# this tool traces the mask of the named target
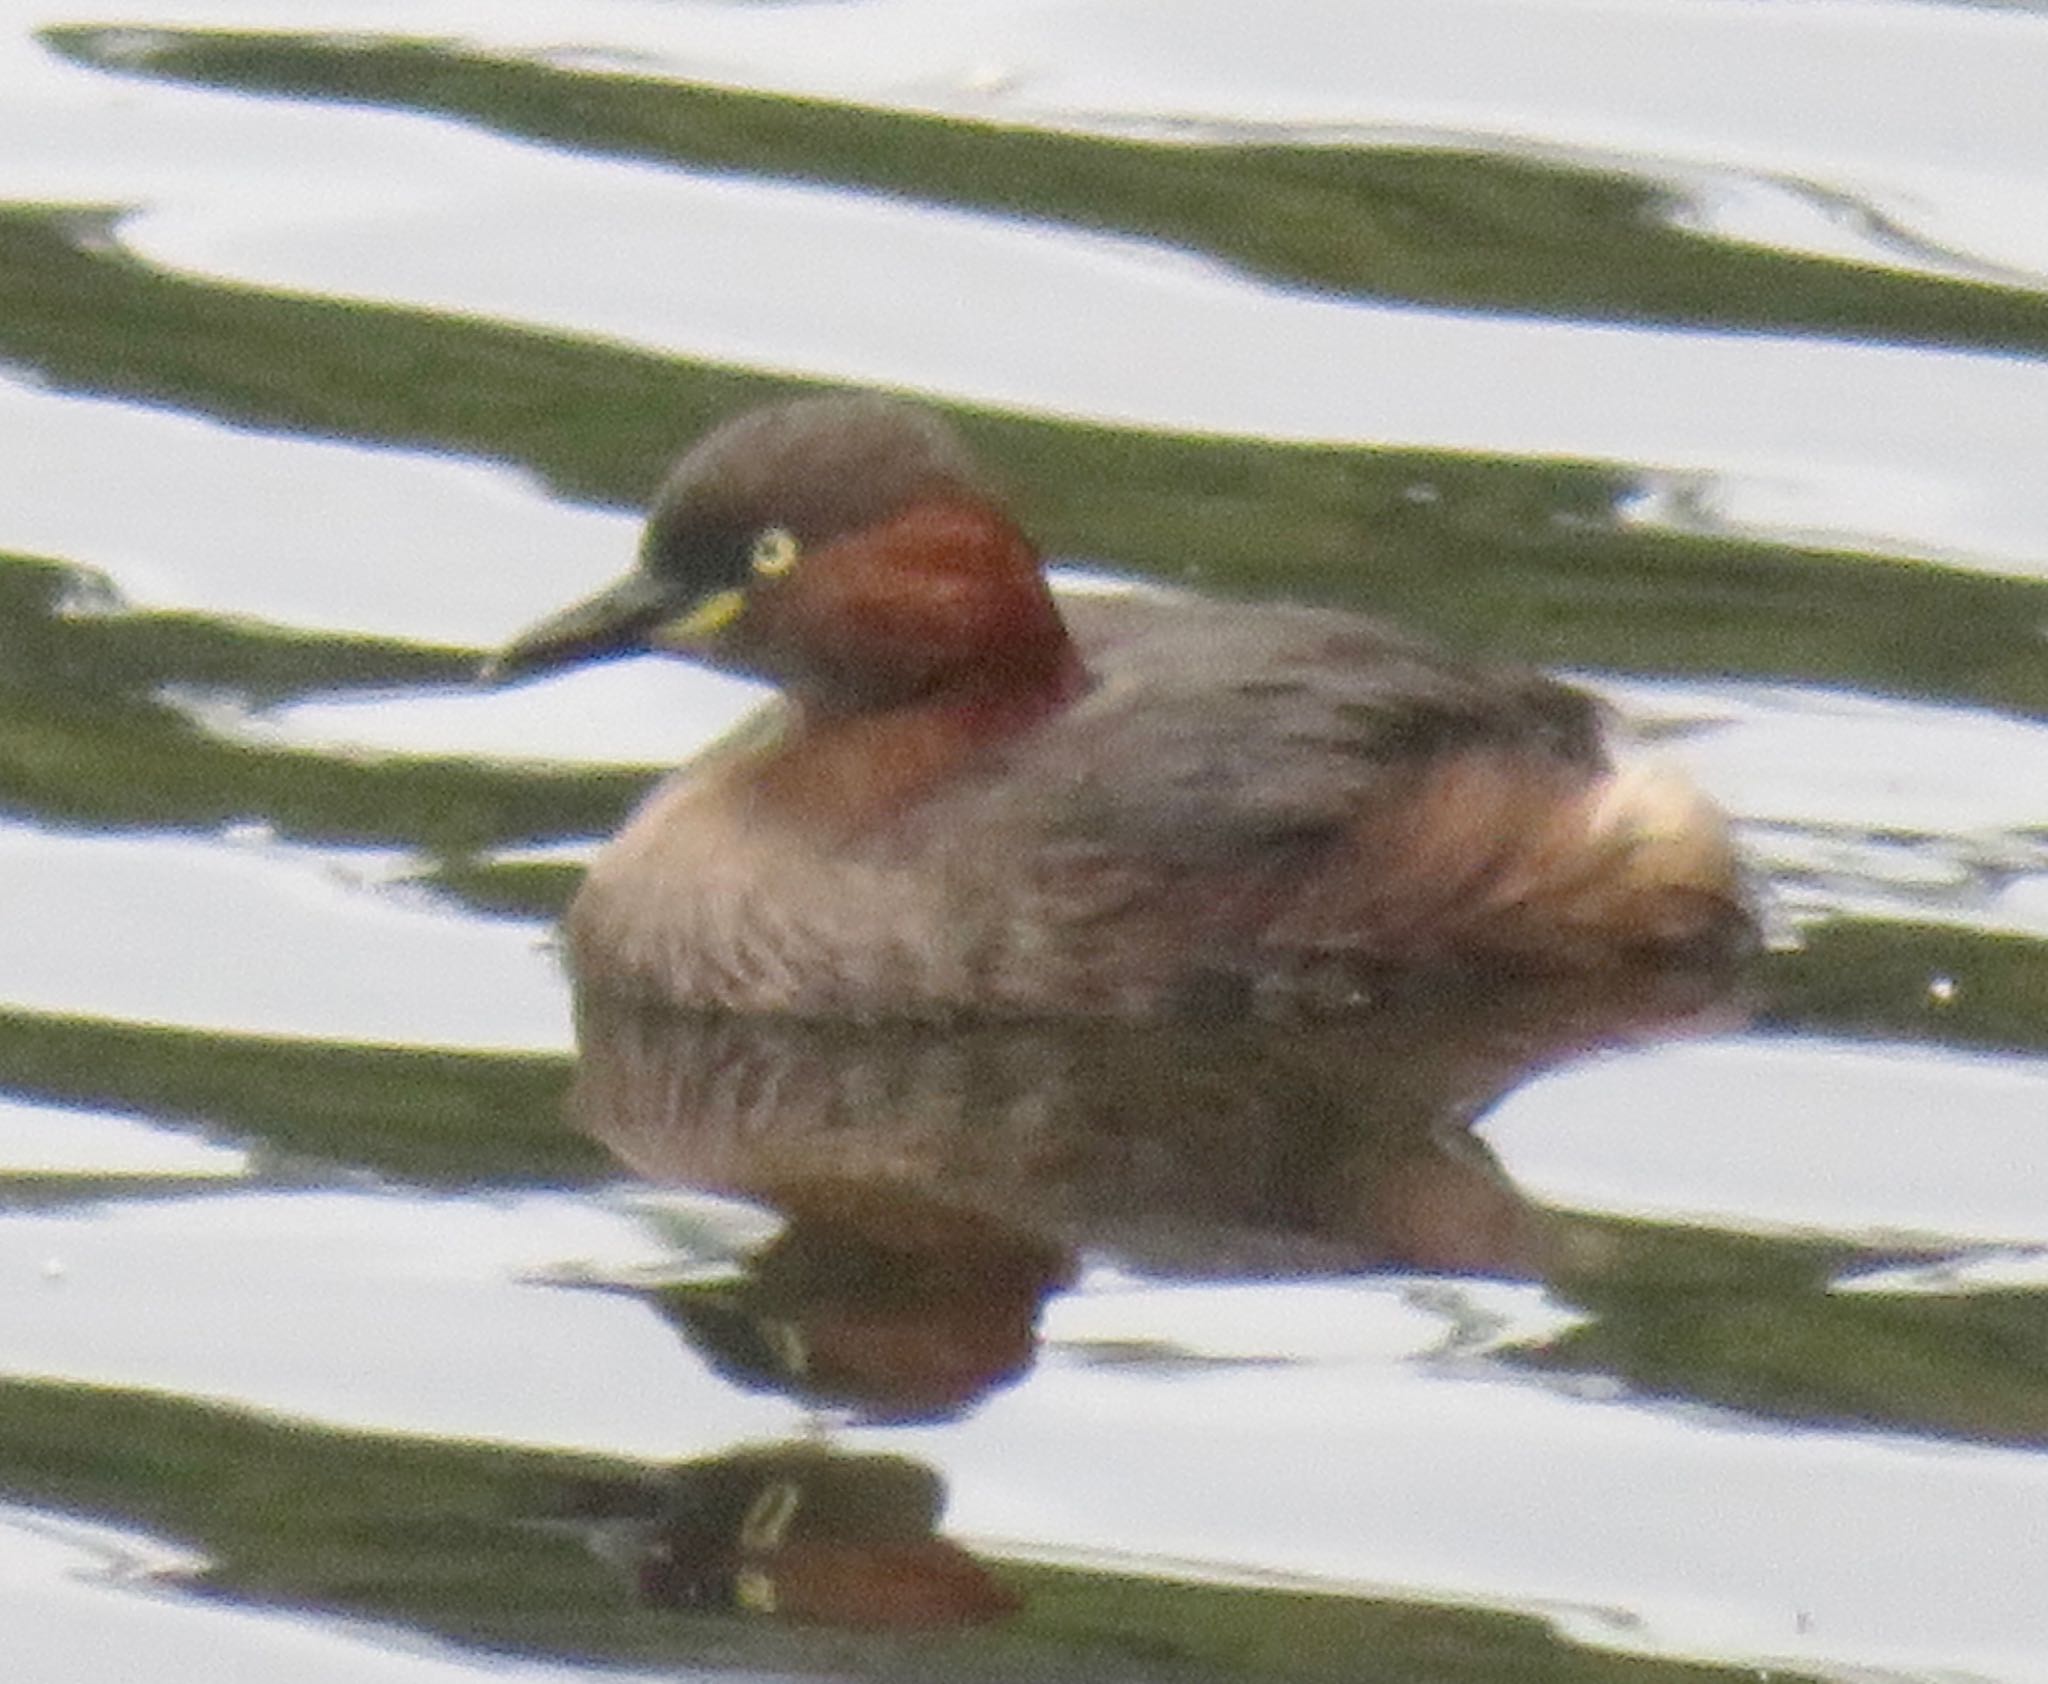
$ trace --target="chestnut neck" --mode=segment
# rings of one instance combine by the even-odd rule
[[[783,682],[798,725],[760,781],[758,793],[805,821],[855,829],[901,810],[976,757],[1060,711],[1086,690],[1091,680],[1047,586],[1036,551],[1011,519],[986,501],[962,493],[924,498],[885,522],[837,541],[810,560],[816,574],[777,606],[771,630],[799,655]]]
[[[1012,713],[1030,716],[1069,699],[1085,684],[1085,674],[1030,541],[1004,511],[965,489],[941,486],[885,520],[826,544],[764,618],[763,634],[787,654],[777,675],[806,722],[821,727],[858,716],[910,709],[966,708],[995,722]]]

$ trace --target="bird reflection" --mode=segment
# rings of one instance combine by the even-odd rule
[[[1722,978],[1680,971],[1614,982],[1549,982],[1481,992],[1420,988],[1363,1013],[1280,1022],[860,1024],[684,1014],[588,994],[578,1001],[581,1062],[571,1102],[574,1119],[641,1178],[754,1200],[779,1214],[783,1226],[736,1280],[647,1289],[647,1297],[729,1380],[882,1421],[957,1415],[1030,1369],[1040,1308],[1090,1259],[1157,1276],[1214,1279],[1346,1274],[1392,1269],[1531,1280],[1549,1273],[1569,1235],[1521,1196],[1468,1125],[1515,1083],[1580,1051],[1733,1020]]]
[[[1367,1011],[1276,1021],[1219,1017],[1139,1024],[1018,1022],[941,1026],[692,1015],[586,992],[577,1000],[580,1055],[572,1118],[641,1178],[755,1201],[781,1222],[735,1277],[624,1288],[642,1294],[727,1380],[874,1421],[933,1421],[963,1413],[1030,1370],[1042,1307],[1090,1261],[1156,1276],[1214,1279],[1348,1275],[1390,1269],[1529,1280],[1565,1264],[1574,1233],[1522,1197],[1469,1126],[1514,1084],[1577,1053],[1736,1021],[1724,976],[1677,971],[1630,978],[1391,993]],[[1012,1592],[937,1528],[943,1490],[936,1472],[900,1458],[843,1454],[823,1442],[740,1450],[636,1479],[582,1483],[561,1507],[602,1551],[626,1564],[645,1603],[863,1629],[929,1629],[999,1620],[1018,1606]]]
[[[751,1614],[852,1629],[881,1630],[939,1629],[990,1622],[1017,1611],[1018,1599],[966,1551],[937,1533],[944,1488],[935,1472],[901,1457],[834,1453],[815,1443],[758,1447],[670,1468],[645,1479],[586,1480],[561,1490],[555,1518],[577,1525],[600,1552],[630,1572],[644,1606]]]

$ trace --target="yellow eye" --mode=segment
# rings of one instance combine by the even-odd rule
[[[777,577],[787,573],[796,565],[801,548],[794,535],[785,528],[771,526],[759,533],[754,540],[750,557],[752,569],[756,574],[768,577]]]

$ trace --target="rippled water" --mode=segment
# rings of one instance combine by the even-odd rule
[[[154,2],[119,19],[24,5],[0,30],[0,1620],[20,1679],[871,1676],[944,1679],[1792,1676],[2048,1679],[2048,497],[2036,458],[2048,427],[2048,20],[2037,6],[1901,0],[821,0]],[[652,660],[479,692],[474,655],[623,566],[638,505],[679,443],[745,402],[823,381],[913,390],[951,408],[1053,551],[1095,571],[1386,612],[1469,648],[1561,666],[1610,698],[1735,813],[1778,936],[1745,994],[1408,1000],[1343,1033],[866,1033],[583,1016],[581,1065],[548,928],[582,861],[649,780],[753,704],[744,687]]]

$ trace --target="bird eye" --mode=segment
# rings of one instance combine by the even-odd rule
[[[752,569],[756,574],[768,577],[777,577],[790,571],[798,561],[800,546],[794,535],[785,528],[771,526],[759,533],[754,540],[750,557]]]

